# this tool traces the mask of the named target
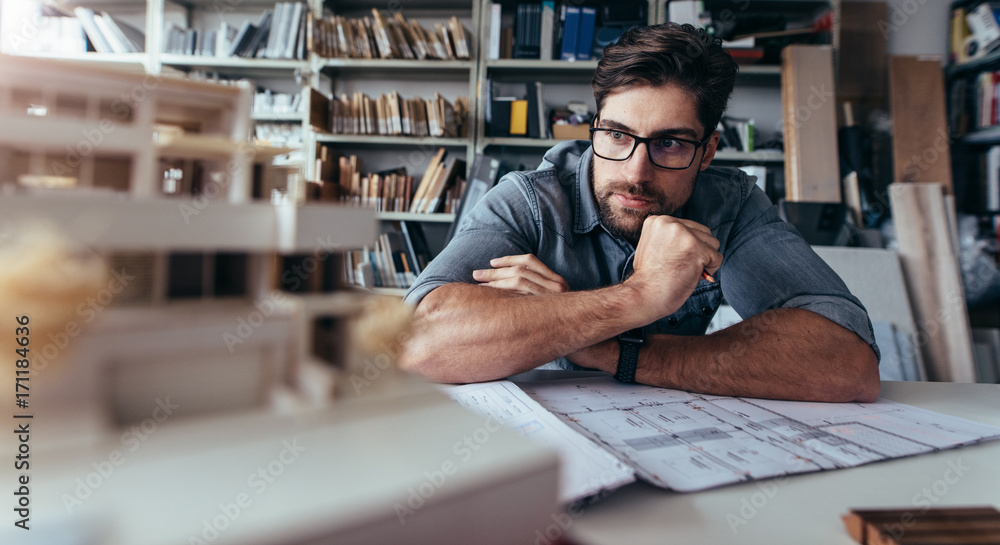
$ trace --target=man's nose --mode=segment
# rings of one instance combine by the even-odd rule
[[[624,179],[632,183],[641,183],[651,180],[653,166],[649,159],[648,150],[648,144],[644,143],[639,143],[628,160],[624,161],[622,166]]]

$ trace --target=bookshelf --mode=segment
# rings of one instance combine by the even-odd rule
[[[89,6],[97,12],[109,9],[145,31],[145,52],[128,54],[86,53],[65,54],[33,53],[96,65],[111,64],[141,67],[154,74],[184,73],[227,79],[249,78],[256,86],[285,94],[301,93],[302,108],[295,112],[254,112],[247,127],[265,127],[258,132],[273,134],[285,146],[281,131],[292,130],[300,136],[290,146],[301,150],[281,159],[284,167],[304,180],[317,180],[316,161],[321,147],[361,158],[364,172],[377,172],[402,166],[418,181],[440,147],[451,156],[462,157],[469,169],[477,153],[501,157],[505,168],[534,168],[544,151],[561,141],[547,133],[541,138],[490,135],[486,122],[489,105],[486,97],[498,92],[523,98],[527,83],[541,82],[541,102],[546,110],[577,100],[595,109],[589,83],[597,63],[595,59],[570,61],[533,58],[492,58],[489,49],[492,1],[484,0],[414,0],[398,6],[372,0],[307,0],[305,10],[315,19],[333,16],[354,18],[371,15],[373,7],[390,18],[395,8],[407,19],[430,29],[456,15],[469,35],[469,59],[429,59],[327,57],[310,50],[302,59],[194,55],[171,52],[171,28],[196,29],[205,33],[224,24],[236,27],[260,21],[265,10],[276,10],[274,0],[172,2],[167,0],[150,0],[123,5],[94,2]],[[465,133],[457,137],[441,137],[331,133],[310,123],[311,88],[329,97],[360,92],[373,96],[397,90],[402,98],[428,97],[439,91],[449,102],[460,96],[469,97],[470,112]],[[780,65],[744,64],[730,112],[739,117],[756,117],[762,137],[774,136],[780,117]],[[427,228],[431,245],[441,246],[453,215],[380,212],[375,216],[382,225],[400,221],[416,222]],[[719,164],[759,166],[779,175],[784,156],[778,150],[759,149],[751,153],[721,149],[715,158]],[[805,13],[839,5],[827,0],[792,1],[752,0],[740,5],[742,12],[776,10]],[[664,22],[670,14],[669,0],[635,0],[622,5],[642,7],[646,23]],[[501,24],[508,27],[516,22],[518,1],[501,0]],[[733,3],[716,0],[705,2],[706,9],[718,15]],[[307,183],[287,190],[294,201],[304,202]],[[991,138],[988,133],[969,138]],[[833,41],[837,40],[836,20]]]

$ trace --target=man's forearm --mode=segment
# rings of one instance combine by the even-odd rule
[[[408,345],[402,363],[404,367],[440,382],[476,382],[501,378],[525,371],[643,324],[644,316],[638,311],[637,292],[626,285],[618,285],[591,291],[528,296],[484,286],[456,283],[440,287],[429,293],[416,308],[416,335]]]
[[[840,402],[849,401],[872,401],[878,396],[880,384],[876,357],[870,347],[857,335],[817,314],[803,309],[777,309],[766,312],[708,336],[682,336],[654,335],[649,337],[641,352],[636,377],[637,382],[658,386],[713,394],[782,399]],[[617,365],[617,347],[615,342],[606,342],[569,356],[575,363],[613,373]]]

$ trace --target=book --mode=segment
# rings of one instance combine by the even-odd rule
[[[114,53],[115,51],[108,39],[99,28],[95,19],[95,14],[93,10],[85,7],[76,7],[73,10],[84,29],[88,38],[96,51],[102,53]]]
[[[409,261],[414,268],[415,274],[419,275],[431,260],[431,253],[420,222],[401,221],[400,225],[410,257]]]
[[[549,132],[548,127],[547,115],[542,96],[542,83],[538,81],[526,83],[527,109],[527,136],[530,138],[546,138]]]
[[[443,204],[446,190],[454,185],[457,177],[464,177],[466,166],[465,161],[456,156],[448,157],[447,162],[440,167],[431,186],[425,197],[427,201],[426,207],[421,211],[425,213],[436,213]]]
[[[511,102],[510,113],[510,119],[509,132],[510,136],[526,136],[528,133],[528,100],[515,100]]]
[[[481,154],[475,154],[467,186],[463,192],[453,221],[446,236],[446,242],[450,241],[456,233],[460,231],[464,224],[463,220],[468,211],[472,209],[487,192],[495,185],[499,175],[500,163],[499,159]]]
[[[562,29],[562,35],[560,60],[576,60],[577,41],[580,25],[581,12],[580,7],[563,4],[561,13]]]
[[[580,9],[579,28],[577,32],[576,43],[576,60],[590,60],[595,30],[597,9],[593,7],[583,6]]]
[[[430,162],[413,197],[410,212],[422,212],[427,204],[427,196],[434,179],[437,174],[438,169],[442,167],[442,162],[447,151],[441,147]]]
[[[541,4],[539,58],[543,60],[553,60],[554,35],[555,17],[555,4],[554,0],[544,0]]]
[[[591,377],[528,382],[506,380],[441,388],[452,398],[469,409],[497,419],[499,424],[555,447],[563,460],[559,498],[566,503],[584,499],[640,479],[658,487],[681,492],[691,492],[732,484],[803,473],[841,469],[1000,439],[1000,427],[994,426],[886,400],[869,403],[815,403],[708,395],[642,385],[625,385],[603,374]]]
[[[491,112],[490,135],[494,137],[505,137],[510,135],[511,118],[512,104],[516,99],[512,97],[495,97],[492,101],[490,107]]]

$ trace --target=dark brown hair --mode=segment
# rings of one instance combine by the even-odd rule
[[[625,32],[616,42],[606,46],[591,83],[599,112],[608,95],[632,85],[660,86],[668,83],[680,86],[693,94],[698,104],[698,117],[708,134],[715,130],[732,94],[738,68],[731,56],[722,48],[721,41],[708,35],[705,30],[688,24],[665,23],[660,25],[634,28]]]

